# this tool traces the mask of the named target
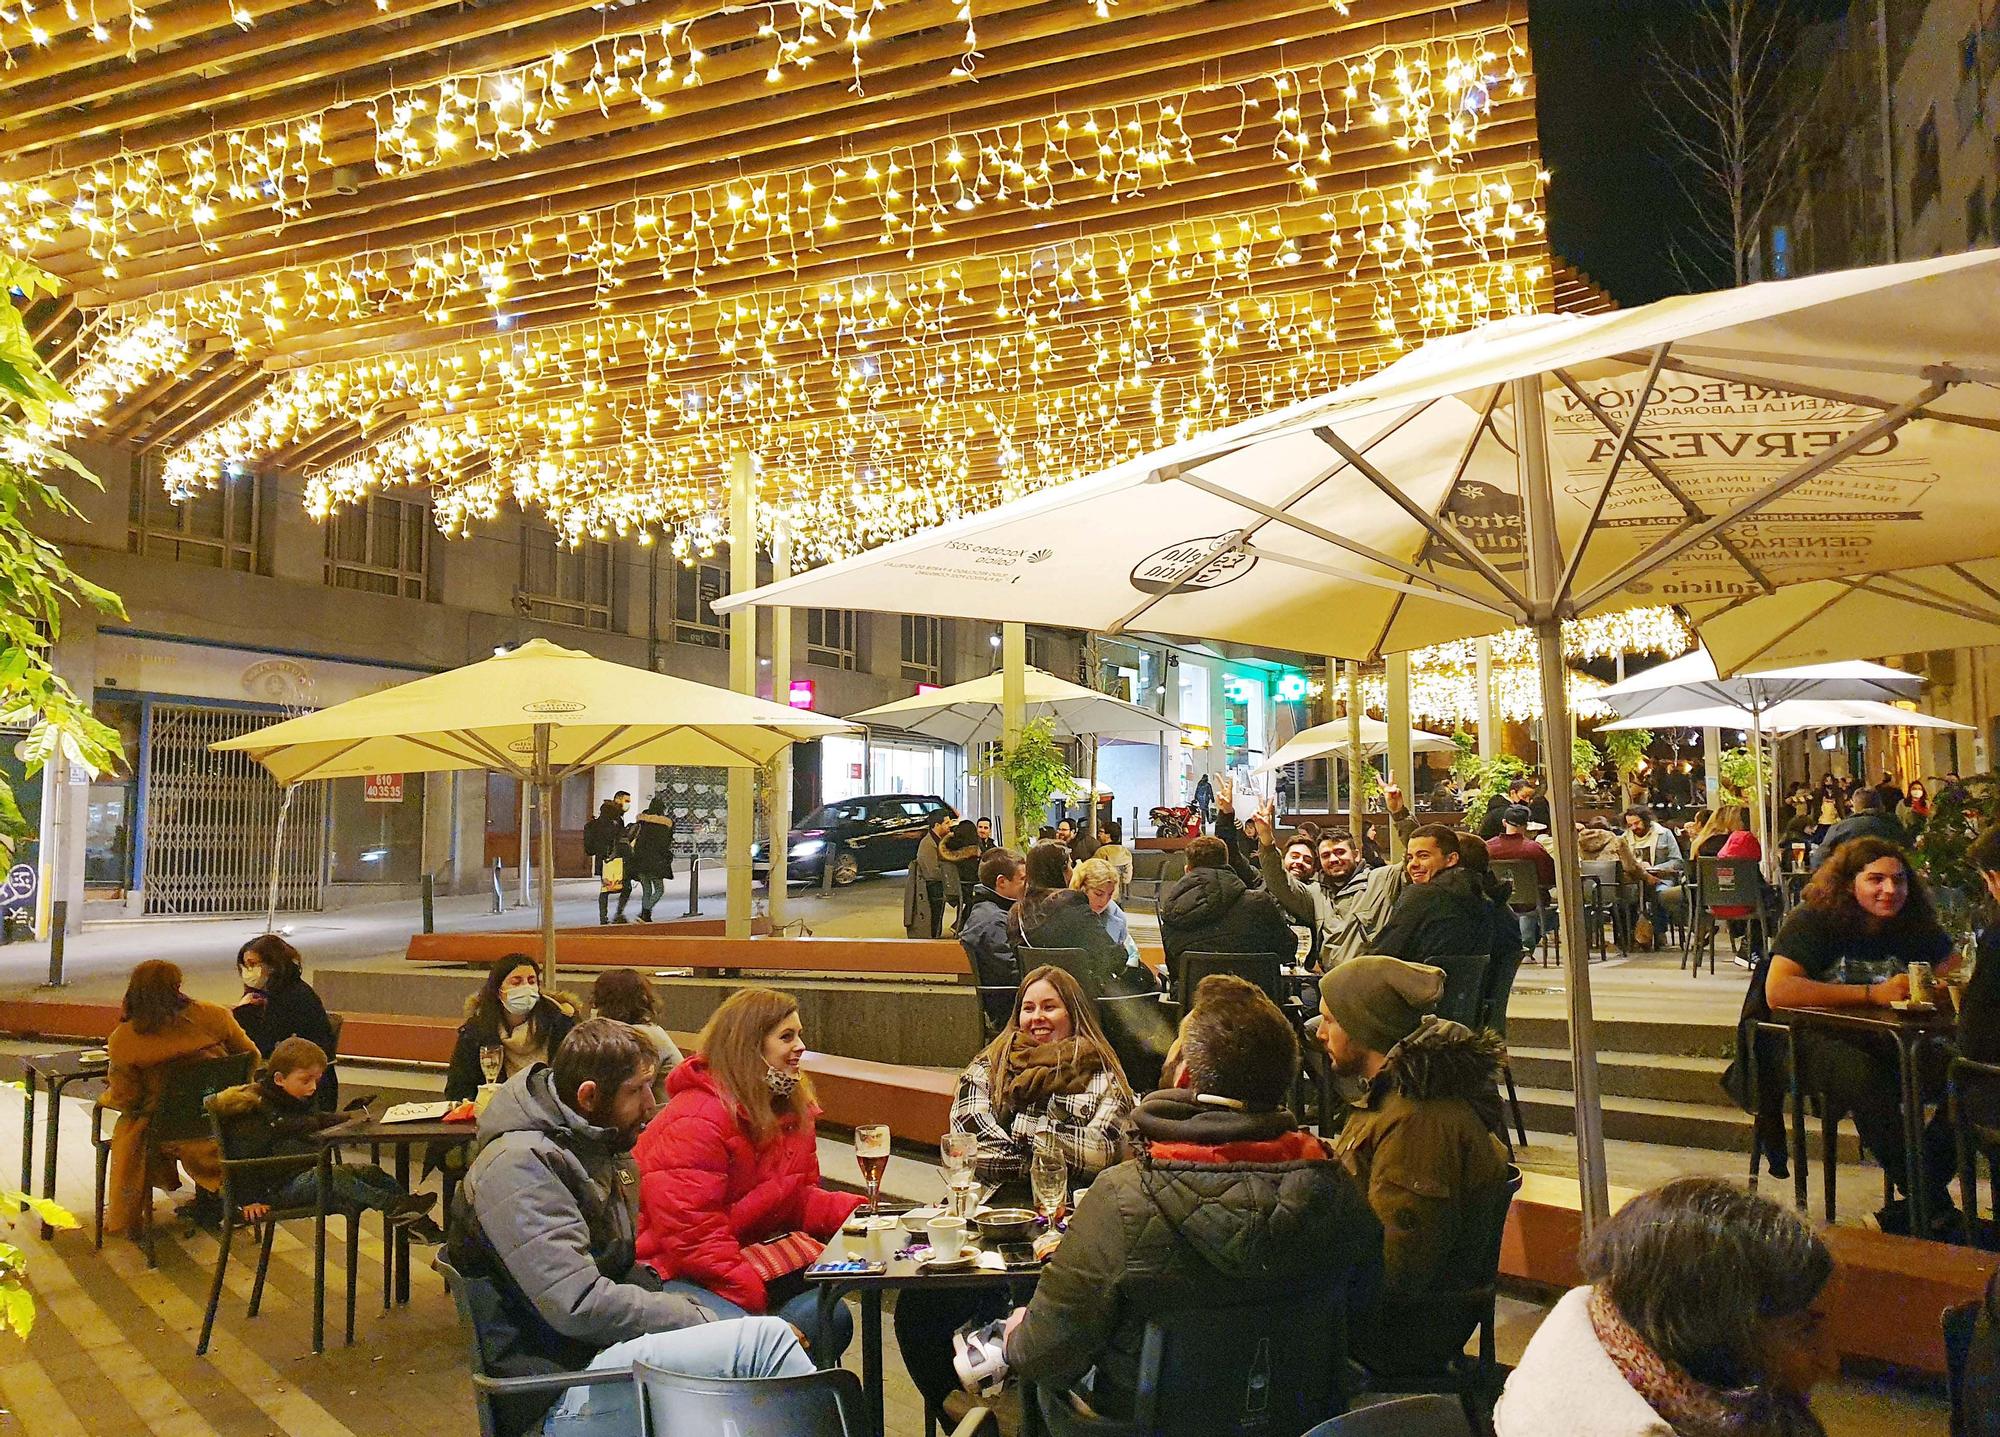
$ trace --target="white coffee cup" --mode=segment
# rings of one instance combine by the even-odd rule
[[[496,1094],[501,1091],[503,1084],[493,1083],[482,1083],[477,1090],[474,1101],[475,1113],[483,1113]]]
[[[867,1257],[871,1260],[885,1263],[893,1259],[896,1252],[902,1245],[903,1232],[901,1224],[897,1218],[886,1216],[876,1216],[868,1220],[864,1237],[864,1243]]]
[[[953,1216],[942,1216],[931,1219],[925,1226],[930,1245],[935,1252],[947,1256],[955,1256],[963,1250],[965,1243],[966,1224],[964,1218]]]

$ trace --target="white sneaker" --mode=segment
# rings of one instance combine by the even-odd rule
[[[998,1394],[1004,1385],[1008,1371],[1004,1350],[1004,1318],[976,1328],[969,1325],[953,1333],[953,1368],[963,1389],[976,1395],[990,1397]]]

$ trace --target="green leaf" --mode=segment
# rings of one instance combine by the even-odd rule
[[[24,1285],[0,1285],[0,1326],[13,1331],[16,1336],[24,1340],[30,1336],[35,1322],[36,1310],[33,1296]]]
[[[51,1199],[32,1196],[26,1199],[29,1210],[45,1224],[52,1228],[68,1230],[77,1228],[79,1224],[75,1215]]]

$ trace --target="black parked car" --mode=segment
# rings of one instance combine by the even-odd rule
[[[856,796],[820,806],[800,820],[787,835],[789,879],[822,882],[824,866],[831,861],[833,881],[839,885],[850,884],[863,873],[907,869],[936,812],[956,813],[952,807],[936,795],[887,794]],[[752,848],[753,871],[762,877],[770,866],[764,842]]]

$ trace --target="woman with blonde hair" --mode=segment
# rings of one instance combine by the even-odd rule
[[[1126,950],[1128,967],[1138,964],[1138,947],[1130,933],[1127,916],[1117,901],[1120,884],[1119,872],[1109,860],[1093,856],[1076,865],[1071,873],[1070,888],[1084,894],[1091,911],[1111,939]]]
[[[950,1131],[977,1137],[976,1171],[983,1181],[1000,1184],[995,1205],[1026,1205],[1030,1164],[1040,1138],[1053,1142],[1067,1162],[1069,1190],[1090,1185],[1098,1173],[1122,1159],[1122,1131],[1136,1101],[1091,1000],[1068,971],[1043,965],[1024,977],[1006,1026],[961,1074],[950,1118]],[[930,1410],[936,1411],[955,1384],[950,1337],[966,1321],[1003,1316],[1010,1304],[1006,1293],[911,1289],[899,1293],[894,1326],[907,1370]]]
[[[192,1211],[198,1220],[220,1219],[220,1169],[215,1142],[204,1138],[155,1147],[150,1171],[142,1163],[145,1130],[173,1069],[180,1064],[236,1054],[257,1054],[257,1047],[229,1010],[182,993],[182,972],[174,963],[151,959],[134,967],[121,1008],[121,1020],[108,1036],[108,1082],[97,1106],[118,1112],[111,1139],[106,1194],[106,1231],[135,1232],[145,1211],[149,1187],[173,1192],[180,1186],[176,1163],[185,1168],[198,1189]]]
[[[861,1203],[860,1196],[829,1191],[821,1185],[815,1131],[818,1108],[802,1062],[807,1049],[796,998],[768,988],[748,988],[734,993],[713,1014],[696,1041],[697,1051],[675,1068],[668,1081],[669,1100],[638,1141],[640,1222],[635,1254],[663,1279],[724,1317],[769,1313],[785,1318],[802,1331],[822,1361],[836,1360],[851,1336],[852,1318],[837,1304],[827,1329],[820,1326],[817,1298],[799,1274]]]

